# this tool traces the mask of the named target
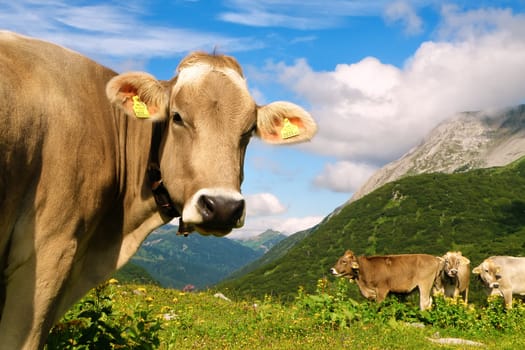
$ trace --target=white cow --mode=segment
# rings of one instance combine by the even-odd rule
[[[503,256],[493,256],[486,259],[478,266],[474,268],[472,272],[479,275],[483,282],[490,290],[490,295],[499,295],[503,296],[506,308],[512,308],[512,294],[521,295],[525,294],[525,258],[521,257]]]

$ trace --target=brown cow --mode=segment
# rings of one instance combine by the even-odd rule
[[[440,262],[439,258],[425,254],[412,254],[396,255],[374,256],[355,256],[351,250],[347,250],[345,253],[330,270],[333,275],[339,277],[343,277],[356,281],[361,293],[365,298],[381,302],[385,299],[389,292],[400,293],[408,293],[418,287],[420,295],[420,307],[423,311],[431,306],[432,300],[430,296],[435,279],[439,271],[440,266]]]
[[[194,53],[182,60],[173,79],[163,82],[144,72],[125,73],[120,75],[74,52],[52,44],[7,32],[0,32],[0,249],[2,278],[0,284],[0,345],[6,349],[41,349],[52,325],[74,302],[128,261],[151,231],[180,215],[183,234],[195,230],[204,234],[224,235],[243,224],[245,213],[244,199],[240,193],[245,150],[253,133],[266,142],[277,144],[307,141],[315,134],[316,126],[309,114],[297,105],[286,102],[276,102],[259,107],[250,95],[240,66],[232,57]]]
[[[463,256],[461,252],[457,251],[458,252],[447,252],[442,258],[442,267],[439,273],[439,275],[435,282],[435,291],[443,294],[447,297],[455,298],[462,293],[465,303],[468,303],[468,294],[470,279],[470,260]]]

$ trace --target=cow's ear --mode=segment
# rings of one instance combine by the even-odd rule
[[[461,256],[460,259],[460,263],[466,265],[470,264],[470,260],[467,258],[463,256]]]
[[[166,114],[168,98],[167,90],[163,84],[151,75],[143,72],[128,72],[113,77],[108,83],[106,87],[106,94],[111,103],[116,105],[124,111],[127,115],[142,119],[150,119],[157,120],[165,118]]]
[[[472,270],[473,275],[474,274],[481,274],[481,268],[482,267],[478,266],[476,267]]]
[[[257,135],[263,140],[269,143],[276,144],[296,143],[308,141],[314,136],[317,130],[317,125],[309,113],[297,105],[289,102],[280,101],[271,103],[267,105],[258,107],[257,114]]]
[[[352,269],[359,269],[359,265],[357,261],[352,261],[351,266]]]

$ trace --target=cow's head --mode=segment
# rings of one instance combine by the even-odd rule
[[[358,274],[359,266],[357,258],[351,250],[347,250],[342,257],[338,259],[337,263],[330,269],[331,274],[337,277],[345,277],[351,280],[357,278]]]
[[[457,277],[459,270],[461,265],[466,265],[470,264],[470,260],[462,255],[460,251],[454,252],[447,252],[442,258],[444,262],[443,270],[449,277],[453,278]]]
[[[186,225],[188,230],[195,230],[204,234],[223,235],[244,224],[245,204],[240,188],[243,178],[243,164],[246,148],[251,136],[255,134],[264,141],[274,144],[284,144],[302,142],[310,139],[316,132],[316,123],[303,108],[289,102],[275,102],[262,106],[257,105],[249,93],[241,68],[234,58],[228,56],[193,53],[182,60],[177,69],[177,75],[170,81],[160,81],[146,73],[124,73],[113,78],[107,85],[107,94],[111,102],[119,106],[130,116],[166,124],[160,148],[160,168],[164,183],[181,215],[181,224]],[[143,140],[144,144],[148,144],[149,140]]]
[[[501,274],[501,267],[492,260],[491,258],[486,259],[479,265],[472,270],[472,274],[478,274],[485,285],[489,288],[499,288],[502,275]]]

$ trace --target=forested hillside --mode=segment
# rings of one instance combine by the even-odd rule
[[[204,236],[194,233],[186,237],[176,234],[178,227],[167,225],[156,230],[148,236],[137,253],[132,257],[131,262],[142,267],[156,280],[164,287],[172,287],[182,289],[187,286],[193,286],[198,289],[203,289],[216,283],[234,271],[252,261],[262,254],[242,245],[237,242],[224,237]]]
[[[285,299],[293,297],[301,285],[308,291],[314,290],[318,279],[329,275],[328,270],[346,249],[351,249],[357,254],[422,253],[441,255],[450,250],[460,250],[470,259],[474,267],[489,255],[525,255],[525,159],[523,158],[505,167],[474,170],[466,173],[446,174],[428,174],[411,177],[387,184],[359,200],[347,205],[338,213],[322,224],[311,234],[290,249],[286,255],[236,280],[225,282],[217,286],[222,290],[229,290],[234,294],[261,296],[271,294]],[[473,279],[474,295],[479,294],[479,286]]]
[[[235,279],[259,268],[264,265],[282,257],[296,244],[310,234],[314,228],[298,232],[280,241],[270,250],[259,258],[235,271],[224,279],[227,280]]]

